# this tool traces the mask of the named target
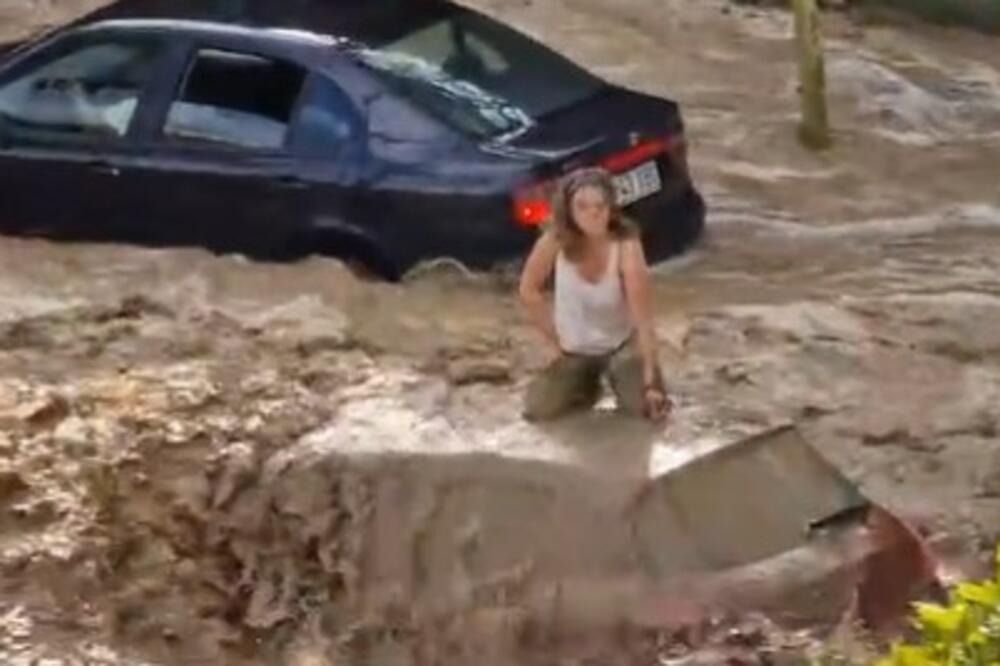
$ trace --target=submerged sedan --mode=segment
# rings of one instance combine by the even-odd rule
[[[281,261],[316,253],[339,257],[392,280],[423,260],[449,256],[479,270],[521,258],[548,217],[553,180],[577,166],[603,165],[615,174],[620,205],[640,224],[648,257],[655,263],[687,248],[703,230],[705,207],[688,174],[682,117],[675,102],[613,86],[532,39],[478,12],[441,0],[246,0],[123,0],[41,38],[9,50],[0,58],[0,232],[65,240],[125,242],[157,247],[191,246]]]

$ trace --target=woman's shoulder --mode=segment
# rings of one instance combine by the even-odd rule
[[[621,241],[637,239],[641,236],[640,227],[637,221],[633,218],[625,214],[619,214],[617,222],[618,222],[615,235]]]
[[[539,274],[548,274],[557,265],[561,250],[561,244],[553,231],[542,231],[534,242],[526,260],[522,271]]]
[[[546,250],[555,254],[561,250],[561,243],[556,229],[550,226],[540,228],[540,232],[535,242],[535,246]]]
[[[629,257],[633,256],[642,251],[642,242],[641,235],[637,230],[634,232],[621,234],[616,236],[614,240],[614,244],[620,257],[624,260]]]

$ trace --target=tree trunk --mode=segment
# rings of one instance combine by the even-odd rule
[[[795,26],[799,68],[802,117],[799,133],[801,141],[807,146],[814,149],[823,149],[832,145],[828,123],[825,93],[825,77],[822,46],[819,24],[819,11],[815,0],[792,0],[795,17]]]

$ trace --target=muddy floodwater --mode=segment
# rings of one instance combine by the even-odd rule
[[[531,615],[525,581],[559,574],[518,560],[510,543],[481,543],[456,506],[482,506],[481,519],[519,536],[547,497],[577,497],[564,514],[581,518],[565,567],[597,575],[628,572],[629,554],[606,542],[606,514],[634,485],[744,436],[790,422],[868,496],[916,522],[938,547],[975,562],[1000,533],[1000,51],[995,38],[914,24],[862,25],[837,14],[826,17],[827,69],[835,147],[818,155],[796,144],[797,102],[790,15],[709,0],[476,0],[470,3],[534,35],[615,82],[677,99],[683,107],[694,175],[709,204],[708,232],[696,250],[656,268],[655,303],[665,368],[678,408],[666,429],[621,421],[601,402],[596,413],[544,428],[520,420],[520,393],[541,359],[506,276],[471,275],[449,265],[427,266],[394,286],[360,281],[334,260],[315,258],[290,265],[260,264],[201,252],[0,239],[0,660],[4,664],[289,664],[655,664],[669,647],[650,632],[588,633],[584,610],[557,630]],[[80,3],[0,1],[5,37],[78,11]],[[406,602],[422,589],[448,590],[450,616],[425,598],[418,612]],[[621,601],[596,584],[580,594],[600,613]],[[402,531],[412,530],[409,552],[378,550]],[[499,561],[511,563],[500,578],[476,577]],[[741,488],[714,489],[738,508]],[[371,521],[398,505],[398,522]]]

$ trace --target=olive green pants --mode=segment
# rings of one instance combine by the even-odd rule
[[[524,417],[532,422],[556,418],[572,412],[591,408],[601,395],[601,377],[607,374],[620,411],[631,416],[645,416],[645,403],[642,360],[634,341],[629,341],[620,350],[601,356],[587,356],[565,353],[543,370],[529,385],[525,396]],[[662,382],[658,374],[658,385],[662,390]]]

